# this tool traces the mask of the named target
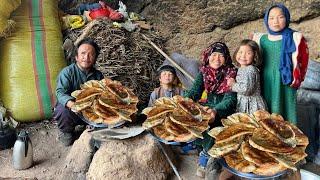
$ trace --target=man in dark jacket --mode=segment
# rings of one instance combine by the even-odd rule
[[[75,126],[85,124],[71,109],[75,102],[75,98],[71,96],[72,92],[80,89],[80,85],[90,80],[100,80],[104,78],[103,74],[98,70],[93,67],[99,54],[100,48],[93,40],[89,39],[85,39],[80,41],[77,47],[77,53],[75,57],[76,62],[66,67],[62,70],[58,76],[57,81],[56,96],[58,101],[53,114],[53,118],[57,121],[60,132],[58,139],[66,146],[68,146],[72,144],[76,138],[75,131]]]

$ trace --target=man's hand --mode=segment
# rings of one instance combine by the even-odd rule
[[[71,109],[75,102],[70,100],[69,100],[66,105],[67,108]]]
[[[216,111],[212,109],[207,106],[204,106],[204,110],[209,114],[210,114],[211,118],[210,117],[209,123],[213,123],[215,119],[217,112]]]

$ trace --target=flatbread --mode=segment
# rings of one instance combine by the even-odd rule
[[[196,139],[196,137],[191,133],[187,133],[189,134],[184,134],[177,136],[174,137],[174,141],[179,142],[188,142]]]
[[[203,137],[202,132],[204,131],[201,131],[198,129],[194,127],[190,127],[186,126],[184,128],[186,129],[192,134],[196,137],[199,138],[203,139]]]
[[[297,142],[297,146],[307,146],[309,143],[308,137],[305,135],[304,134],[299,128],[292,124],[286,121],[284,122],[289,125],[292,129],[295,135],[296,140]]]
[[[71,110],[75,112],[79,112],[92,106],[93,100],[92,99],[88,99],[87,101],[78,102],[77,100],[71,108]]]
[[[177,105],[171,98],[165,97],[161,97],[157,99],[156,99],[153,105],[156,106],[163,106],[161,105],[171,106],[173,108],[177,106]]]
[[[261,120],[270,118],[270,113],[264,110],[257,110],[259,111],[255,111],[252,115],[254,116],[255,120],[259,122]]]
[[[251,163],[243,158],[241,151],[237,151],[229,154],[225,156],[224,157],[229,167],[234,168],[234,169],[241,172],[248,173],[253,172],[256,168],[256,166],[252,163]]]
[[[117,112],[111,108],[102,105],[97,101],[95,101],[93,105],[94,109],[94,112],[102,118],[103,118],[104,122],[104,123],[109,124],[113,124],[117,123],[121,121],[121,118]]]
[[[74,98],[76,98],[76,102],[83,102],[88,100],[91,99],[91,98],[101,94],[102,93],[102,89],[96,88],[89,88],[81,90],[81,92],[76,94],[78,95]]]
[[[273,113],[272,113],[270,117],[270,119],[281,121],[284,121],[284,119],[281,115]]]
[[[176,136],[182,135],[184,134],[188,134],[190,133],[187,129],[182,126],[171,121],[170,118],[166,117],[164,123],[166,130],[170,133]]]
[[[189,126],[193,127],[198,126],[202,123],[200,121],[194,118],[188,114],[183,111],[182,111],[178,109],[174,109],[171,115],[170,114],[170,119],[174,122],[181,125],[185,126]]]
[[[163,124],[161,124],[159,125],[154,127],[153,130],[154,134],[158,137],[167,141],[173,141],[175,138],[172,134],[167,131]]]
[[[154,118],[164,115],[162,114],[166,114],[173,111],[174,110],[170,107],[166,106],[153,106],[152,108],[142,112],[146,113],[147,117],[150,118]]]
[[[92,108],[86,108],[88,109],[84,109],[82,112],[82,114],[84,118],[95,123],[103,123],[103,119],[98,115],[96,114]]]
[[[138,111],[137,106],[136,108],[136,103],[132,103],[128,104],[124,103],[117,98],[113,95],[109,93],[102,93],[98,100],[100,104],[104,105],[104,106],[112,108],[118,111],[120,111],[128,116],[129,116],[134,113]]]
[[[237,122],[245,124],[246,124],[250,125],[248,126],[259,127],[259,125],[255,119],[248,114],[244,113],[237,113],[233,114],[227,117],[227,119],[231,120],[231,122]]]
[[[114,95],[108,92],[103,92],[99,98],[99,102],[105,106],[112,108],[124,108],[129,104],[125,103],[119,99]]]
[[[260,166],[262,167],[258,167],[252,172],[258,175],[267,176],[271,176],[283,171],[287,169],[286,167],[279,163],[278,163],[268,167]]]
[[[106,88],[107,90],[118,98],[123,102],[129,104],[130,102],[130,96],[126,88],[124,88],[121,84],[117,84],[113,83],[106,86]]]
[[[266,153],[265,151],[262,151],[252,147],[247,140],[241,145],[241,149],[244,159],[246,159],[248,161],[253,163],[258,166],[262,166],[266,169],[278,164],[278,161],[277,161]]]
[[[103,85],[97,80],[90,80],[81,85],[80,86],[81,89],[92,88],[96,88],[104,90],[105,89]]]
[[[217,135],[225,129],[225,127],[216,127],[214,128],[213,128],[208,132],[208,136],[209,135],[214,138],[216,138]]]
[[[296,138],[295,140],[295,135],[291,127],[284,122],[286,121],[279,120],[275,120],[270,118],[268,119],[264,119],[259,121],[259,122],[265,129],[271,133],[276,136],[284,142],[290,145],[290,146],[295,147],[297,143]]]
[[[138,97],[134,92],[134,90],[129,88],[125,86],[122,87],[125,88],[127,91],[129,95],[130,103],[138,103],[139,101]]]
[[[144,121],[142,125],[143,128],[148,129],[149,129],[153,127],[157,126],[163,123],[165,118],[165,116],[161,116],[159,117],[153,118],[149,118]]]
[[[176,98],[177,100],[176,102],[178,106],[182,110],[186,113],[190,115],[194,118],[200,120],[202,120],[201,111],[200,109],[191,99],[187,98]]]
[[[284,166],[291,169],[296,171],[298,169],[295,166],[295,164],[306,157],[308,155],[305,153],[305,149],[302,147],[297,147],[290,153],[284,154],[268,153],[269,155],[275,159]]]
[[[295,149],[294,148],[280,140],[278,137],[272,134],[268,131],[262,128],[259,128],[255,129],[252,135],[249,139],[249,144],[253,147],[262,151],[264,151],[274,153],[288,153],[293,151]]]
[[[215,143],[212,147],[208,152],[208,154],[214,158],[217,158],[225,155],[231,153],[229,152],[237,151],[239,148],[244,138],[244,136],[243,136],[235,138],[231,141],[226,142],[222,143]]]
[[[228,127],[227,127],[217,135],[216,136],[216,143],[220,143],[230,141],[235,138],[246,134],[252,134],[254,130],[254,128],[248,127],[242,124],[235,124],[235,125]]]
[[[231,126],[240,122],[235,122],[232,120],[227,118],[225,119],[221,119],[221,122],[224,127]]]

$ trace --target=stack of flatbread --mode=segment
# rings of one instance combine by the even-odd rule
[[[131,121],[131,115],[137,112],[137,108],[138,98],[131,89],[127,88],[117,81],[113,81],[110,79],[106,78],[100,81],[93,80],[88,81],[81,85],[81,89],[75,91],[71,94],[75,99],[75,103],[71,110],[77,112],[81,112],[86,119],[95,123],[103,123],[107,125],[114,125],[123,121]]]
[[[203,138],[202,133],[209,128],[208,123],[211,117],[205,110],[204,107],[199,104],[188,98],[184,98],[181,96],[175,96],[172,98],[164,97],[160,98],[155,101],[153,106],[147,108],[142,111],[143,114],[147,115],[147,119],[143,124],[144,129],[151,129],[156,136],[164,140],[168,141],[183,142],[187,142],[193,140],[197,138]]]
[[[295,164],[304,159],[308,155],[304,152],[309,142],[307,137],[294,125],[284,120],[282,116],[275,114],[271,114],[266,111],[260,110],[250,115],[243,113],[237,113],[227,117],[227,119],[222,119],[223,127],[217,127],[210,130],[208,134],[213,137],[216,141],[212,148],[208,152],[213,158],[224,157],[229,166],[241,172],[248,173],[253,173],[259,175],[270,176],[287,169],[296,170]]]

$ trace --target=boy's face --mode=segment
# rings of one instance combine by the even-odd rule
[[[165,84],[168,85],[172,84],[175,78],[175,76],[172,72],[168,71],[162,71],[160,74],[159,80],[161,84]]]
[[[277,7],[275,7],[270,10],[268,18],[268,25],[271,30],[275,32],[278,32],[282,30],[286,27],[286,18],[281,9]]]

